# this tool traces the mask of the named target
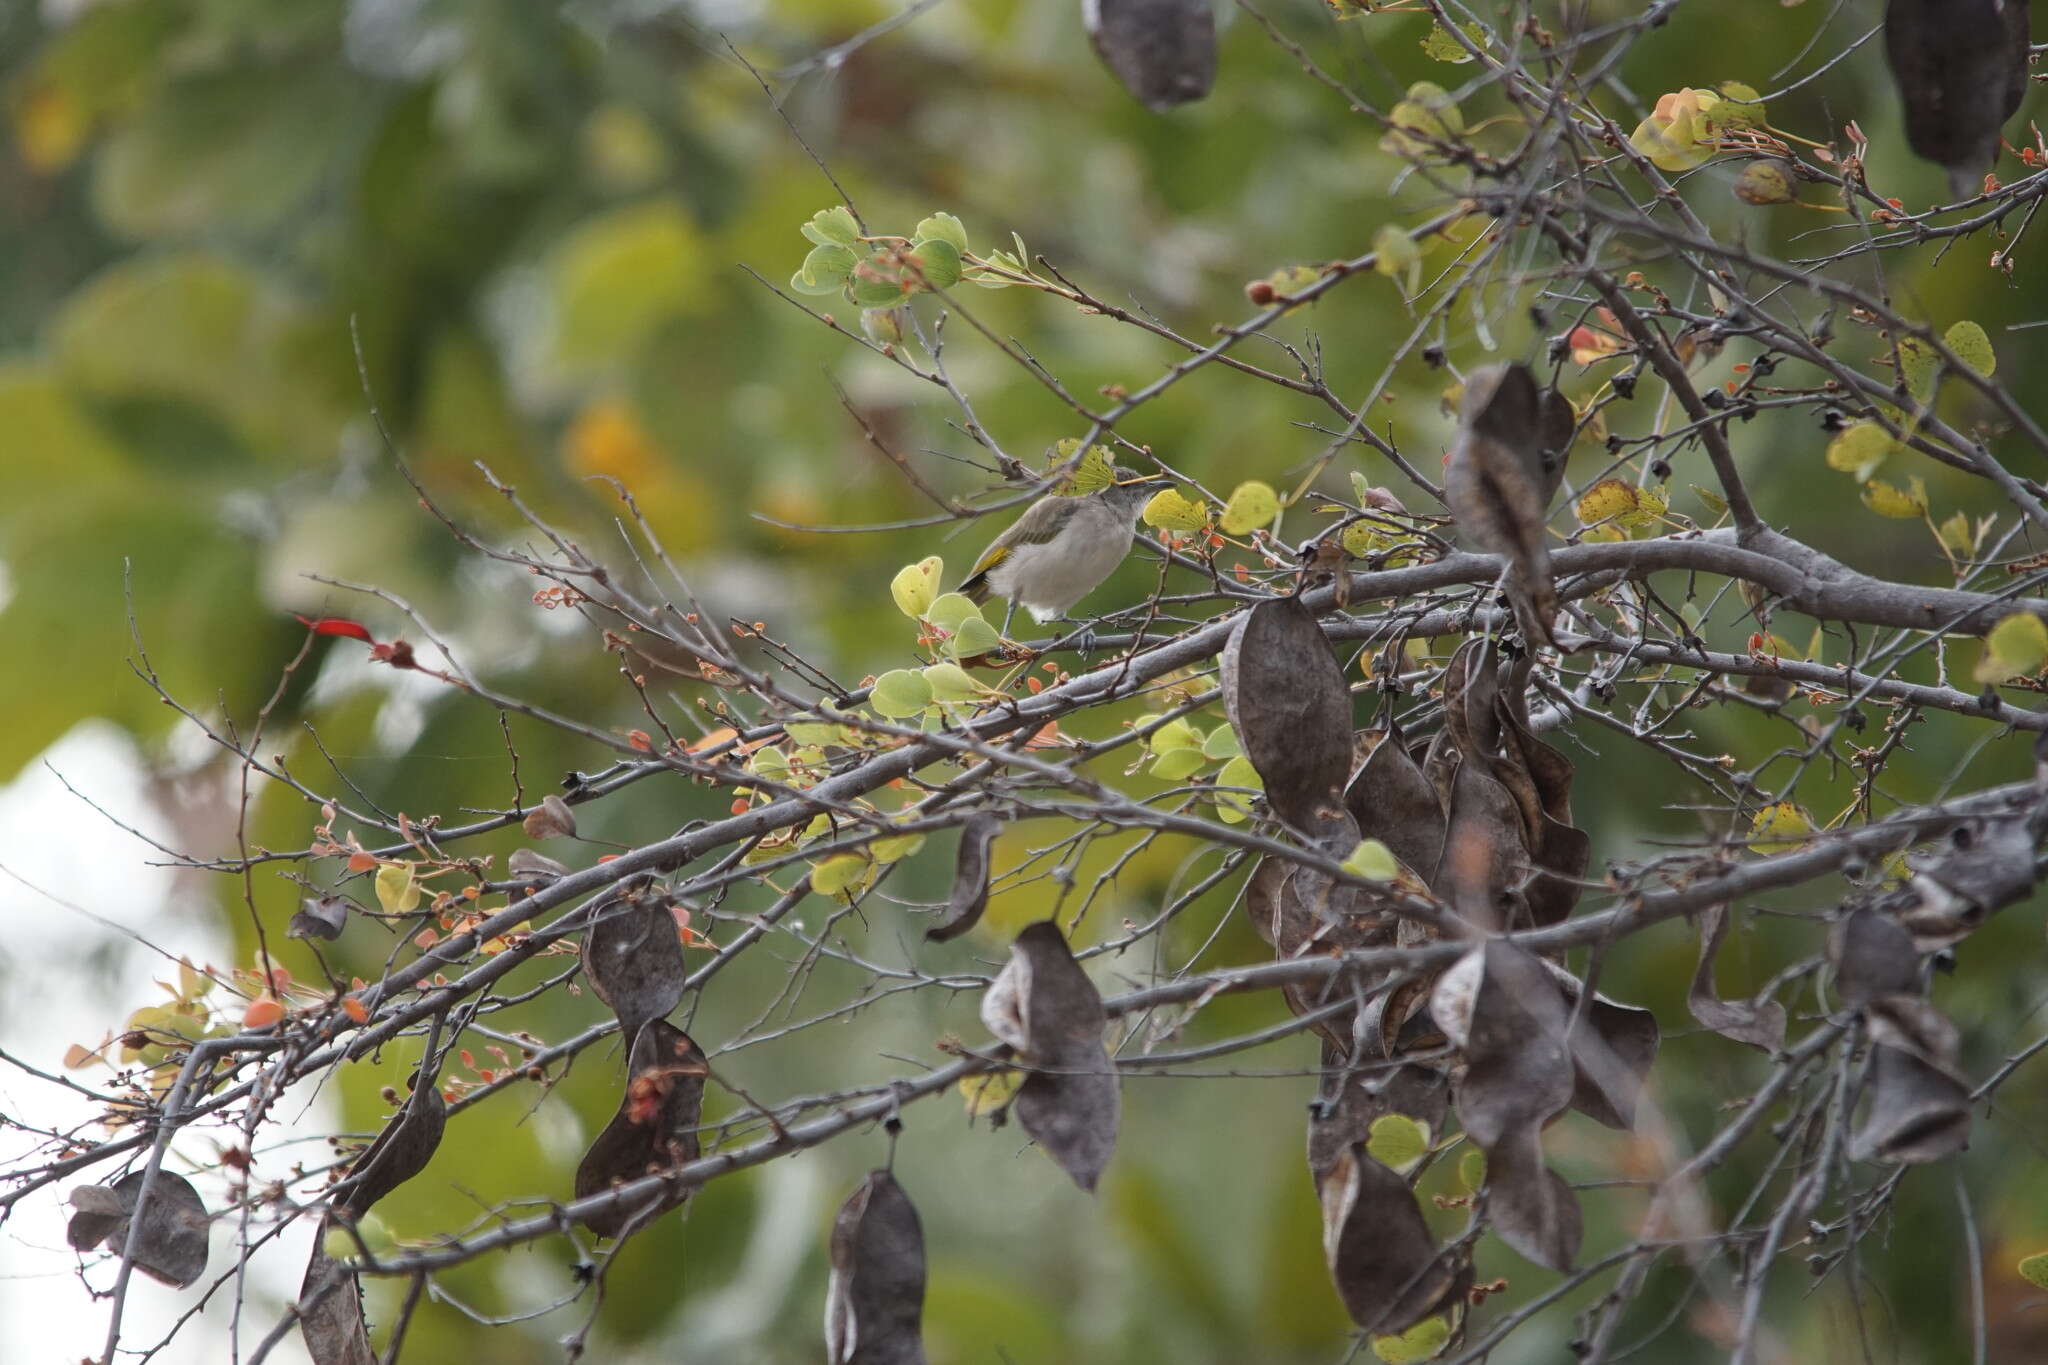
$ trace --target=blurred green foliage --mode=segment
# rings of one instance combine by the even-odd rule
[[[534,606],[529,582],[467,556],[400,479],[369,418],[372,402],[417,478],[484,538],[522,534],[475,460],[603,557],[617,553],[620,479],[714,609],[761,622],[849,680],[918,662],[886,586],[898,566],[935,552],[962,566],[990,532],[806,535],[752,518],[855,526],[929,511],[838,404],[833,380],[881,437],[954,492],[990,479],[917,452],[974,453],[944,397],[834,335],[745,273],[784,282],[809,248],[796,229],[836,197],[720,35],[771,73],[893,12],[878,0],[775,0],[749,7],[501,0],[57,0],[0,9],[0,87],[11,132],[0,152],[0,774],[12,774],[85,716],[112,716],[158,754],[177,721],[129,669],[131,624],[164,688],[197,712],[249,726],[303,639],[290,610],[358,615],[383,639],[408,629],[394,608],[329,582],[376,583],[420,610],[495,687],[604,726],[633,727],[639,703],[589,633]],[[1215,95],[1168,118],[1144,114],[1096,65],[1069,7],[957,0],[777,92],[870,221],[899,232],[938,209],[959,215],[976,246],[1022,237],[1105,300],[1147,307],[1191,339],[1242,316],[1244,282],[1366,250],[1377,232],[1443,206],[1254,24],[1228,10]],[[928,1228],[934,1361],[1332,1361],[1349,1333],[1323,1272],[1300,1136],[1305,1077],[1129,1081],[1127,1134],[1098,1203],[1076,1192],[1010,1131],[971,1130],[957,1108],[916,1114],[896,1159]],[[829,1211],[886,1144],[877,1133],[720,1182],[629,1248],[608,1281],[601,1359],[814,1359]],[[370,672],[352,641],[323,642],[284,687],[269,741],[310,788],[338,786],[302,719],[370,801],[415,815],[508,803],[514,795],[497,716],[416,678]],[[467,1225],[496,1201],[565,1190],[578,1148],[615,1106],[619,1057],[599,1051],[548,1095],[496,1095],[383,1212],[403,1237]],[[1254,476],[1285,489],[1323,442],[1312,402],[1215,368],[1141,411],[1125,430],[1222,492]],[[1826,434],[1766,411],[1738,435],[1765,514],[1850,560],[1942,581],[1943,564],[1925,525],[1871,518],[1823,459]],[[1963,1276],[1948,1182],[1911,1176],[1894,1237],[1867,1250],[1864,1312],[1909,1360],[1950,1358]],[[870,1011],[720,1059],[755,1094],[794,1095],[884,1080],[946,1030],[978,1037],[971,1000]],[[1741,0],[1650,33],[1625,70],[1641,93],[1738,78],[1768,89],[1824,8]],[[1016,337],[1077,395],[1148,382],[1181,351],[1075,307],[1016,288],[965,300],[994,335]],[[2047,330],[2006,332],[2039,306],[1967,247],[1888,261],[1891,289],[1937,324],[1981,322],[2007,374],[2039,373]],[[1415,80],[1462,77],[1424,52],[1425,16],[1374,14],[1336,25],[1320,3],[1271,8],[1323,65],[1389,105]],[[1771,101],[1773,123],[1825,141],[1851,115],[1873,139],[1872,182],[1925,199],[1939,174],[1909,159],[1873,52]],[[1579,813],[1601,856],[1716,831],[1639,764],[1606,764],[1586,733]],[[2032,1104],[2018,1093],[1985,1126],[1967,1170],[1995,1248],[2048,1239]],[[988,431],[1030,458],[1082,427],[1051,393],[954,322],[948,361]],[[1339,390],[1362,393],[1409,327],[1395,282],[1372,278],[1286,320],[1289,335],[1317,334]],[[1712,1038],[1676,1037],[1654,1084],[1680,1132],[1703,1133],[1764,1064]],[[1900,798],[2026,771],[1954,717],[1929,717],[1888,773]],[[548,1360],[579,1309],[489,1335],[434,1302],[417,1319],[408,1359]],[[1711,166],[1689,182],[1708,222],[1793,256],[1841,242],[1827,215],[1742,205]],[[1602,987],[1681,1022],[1690,938],[1671,924],[1608,960]],[[507,1313],[569,1284],[563,1250],[465,1266],[446,1282],[477,1313]],[[711,792],[672,782],[593,809],[589,837],[637,842],[722,810]],[[1404,361],[1380,417],[1426,469],[1443,443],[1442,375]],[[714,1043],[773,1007],[785,966],[751,959],[722,976],[691,1026]],[[1098,936],[1188,879],[1193,848],[1166,840],[1130,865],[1090,919]],[[2039,1004],[2012,974],[1963,970],[1942,997],[1971,1039]],[[603,758],[517,717],[510,724],[527,797]],[[393,1048],[342,1073],[348,1126],[370,1130],[412,1058]],[[1839,1288],[1826,1302],[1773,1301],[1791,1350],[1820,1359],[1850,1310]],[[1554,1138],[1572,1175],[1605,1180],[1642,1154],[1574,1118]],[[273,786],[252,813],[252,846],[304,848],[318,809]],[[999,901],[986,930],[930,961],[989,962],[1005,930],[1052,908],[1042,882]],[[1757,760],[1783,737],[1752,713],[1699,711],[1696,743]],[[2013,911],[1965,945],[1966,966],[2037,954],[2038,923]],[[1738,934],[1721,970],[1733,995],[1806,948]],[[1192,1038],[1273,1022],[1278,1002],[1228,997],[1209,1005]],[[1587,1195],[1594,1243],[1630,1228],[1641,1200],[1625,1187]],[[555,996],[533,1005],[529,1028],[556,1038],[599,1017],[595,1002]],[[1937,514],[1992,508],[1976,485],[1921,461]],[[251,894],[275,947],[300,890],[259,870]],[[1171,952],[1192,955],[1232,904],[1218,893],[1171,930]],[[358,928],[329,959],[340,973],[373,974],[392,945]],[[1824,821],[1849,799],[1855,774],[1815,771],[1798,795]],[[891,887],[907,900],[943,901],[946,869],[929,858]],[[1660,1338],[1657,1361],[1709,1359],[1712,1324]],[[1546,1282],[1495,1246],[1481,1260],[1520,1299]],[[1299,1071],[1313,1051],[1304,1038],[1245,1058],[1245,1070]],[[1206,961],[1253,960],[1264,952],[1231,915]],[[792,1017],[860,983],[825,964]],[[220,913],[253,954],[241,884],[222,880]],[[1737,649],[1753,625],[1724,603],[1702,632]],[[1500,1359],[1559,1359],[1562,1334],[1539,1328]],[[1132,564],[1104,593],[1139,593],[1152,569]],[[914,932],[876,918],[863,931],[885,945]],[[1731,1192],[1761,1171],[1762,1151],[1727,1173]],[[1464,103],[1467,123],[1502,112],[1484,92]],[[1510,317],[1497,329],[1510,349],[1536,335]],[[1422,268],[1440,270],[1455,247],[1428,243]],[[1451,337],[1455,361],[1482,358],[1472,336]],[[1635,6],[1594,0],[1595,23]]]

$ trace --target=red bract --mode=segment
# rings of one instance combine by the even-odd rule
[[[375,645],[375,641],[367,627],[360,623],[349,619],[333,617],[313,618],[294,613],[296,619],[313,633],[319,635],[344,636]]]

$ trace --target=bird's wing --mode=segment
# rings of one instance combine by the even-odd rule
[[[1078,508],[1083,499],[1048,496],[1033,505],[983,552],[970,571],[969,582],[977,579],[1002,562],[1020,547],[1047,543],[1056,538]]]

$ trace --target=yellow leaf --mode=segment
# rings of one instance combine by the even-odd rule
[[[1958,511],[1941,523],[1937,533],[1941,543],[1954,554],[1967,557],[1974,552],[1975,540],[1969,518],[1965,513]]]
[[[1853,475],[1860,480],[1867,479],[1891,452],[1895,444],[1890,435],[1875,422],[1865,421],[1852,424],[1837,434],[1827,447],[1826,462],[1830,468]]]
[[[1984,649],[1975,673],[1976,681],[1994,684],[2039,673],[2048,659],[2048,625],[2030,612],[2017,612],[2001,619],[1985,638]]]
[[[1775,803],[1758,811],[1752,822],[1750,848],[1756,853],[1768,855],[1789,851],[1798,847],[1805,837],[1813,832],[1814,826],[1810,815],[1800,806],[1787,801]]]
[[[1001,1071],[963,1077],[958,1083],[967,1115],[971,1119],[983,1117],[1009,1104],[1023,1082],[1023,1073],[1015,1071]]]
[[[1879,515],[1894,519],[1918,519],[1926,514],[1928,506],[1924,481],[1916,475],[1910,481],[1908,489],[1903,490],[1884,480],[1872,480],[1865,485],[1862,494],[1863,504]]]
[[[1256,481],[1248,481],[1238,485],[1231,495],[1220,520],[1220,528],[1225,535],[1242,536],[1254,529],[1270,524],[1279,513],[1280,507],[1277,494],[1267,483]]]
[[[936,599],[944,567],[944,560],[936,555],[900,569],[891,582],[891,594],[898,608],[907,616],[914,618],[922,617]]]
[[[914,833],[878,838],[869,845],[869,852],[877,863],[886,864],[915,854],[925,844],[926,836],[922,833]]]
[[[416,881],[414,864],[407,862],[394,862],[380,865],[374,879],[374,891],[381,906],[388,914],[406,914],[417,908],[421,899],[421,889]]]
[[[1596,483],[1582,495],[1577,505],[1577,514],[1582,524],[1590,526],[1634,514],[1638,505],[1637,489],[1617,479],[1605,479]]]
[[[1149,526],[1170,531],[1191,532],[1201,530],[1208,522],[1208,509],[1205,502],[1188,498],[1175,489],[1168,488],[1158,493],[1147,504],[1143,513],[1143,521]]]
[[[2048,1289],[2048,1252],[2037,1252],[2022,1259],[2016,1266],[2018,1273],[2037,1288]]]

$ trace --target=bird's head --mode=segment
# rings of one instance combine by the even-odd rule
[[[1103,491],[1103,496],[1120,508],[1125,509],[1133,514],[1160,491],[1171,486],[1171,480],[1161,475],[1147,475],[1123,466],[1116,466],[1114,470],[1114,482]]]

